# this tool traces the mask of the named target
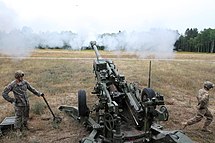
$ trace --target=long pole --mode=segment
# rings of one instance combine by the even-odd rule
[[[148,84],[148,88],[152,87],[151,86],[151,61],[150,59],[149,67],[149,71]]]

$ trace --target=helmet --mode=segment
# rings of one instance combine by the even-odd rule
[[[24,72],[20,70],[19,70],[15,72],[15,78],[17,79],[24,76]]]
[[[208,89],[208,90],[214,87],[215,86],[212,82],[208,81],[205,81],[203,85],[205,86],[203,87]]]

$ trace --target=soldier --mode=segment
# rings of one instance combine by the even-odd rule
[[[208,108],[209,102],[209,95],[208,91],[214,87],[214,85],[213,83],[209,81],[205,81],[203,85],[203,88],[199,90],[199,92],[197,96],[198,103],[197,108],[197,112],[196,116],[195,116],[187,121],[188,122],[182,122],[183,128],[183,129],[189,125],[192,125],[201,121],[204,116],[206,119],[206,120],[202,129],[202,131],[207,132],[211,132],[209,133],[213,132],[209,130],[208,127],[211,123],[213,119],[213,115],[212,114]]]
[[[19,70],[15,72],[15,80],[14,80],[9,84],[6,86],[2,94],[3,98],[14,105],[15,113],[15,122],[14,127],[16,131],[19,136],[23,134],[20,132],[24,129],[28,130],[29,129],[27,124],[29,116],[29,102],[27,94],[27,90],[31,91],[34,94],[38,96],[44,96],[44,94],[38,91],[33,87],[29,84],[29,82],[23,79],[24,75],[24,72],[20,70]],[[13,92],[14,96],[14,98],[13,98],[8,95],[11,91]]]

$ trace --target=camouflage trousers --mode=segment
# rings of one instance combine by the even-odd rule
[[[17,129],[22,129],[20,128],[25,127],[27,126],[27,122],[29,118],[29,106],[17,106],[13,107],[15,108],[15,121],[14,128]]]
[[[195,116],[189,120],[187,121],[187,125],[192,125],[199,122],[200,122],[205,116],[206,120],[204,124],[203,128],[207,128],[211,123],[213,120],[213,116],[211,112],[209,112],[211,111],[207,109],[209,108],[206,108],[202,109],[197,109],[197,113],[196,116]]]

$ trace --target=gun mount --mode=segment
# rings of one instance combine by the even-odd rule
[[[164,104],[164,96],[159,93],[148,87],[143,89],[139,89],[138,85],[134,83],[127,83],[124,75],[119,74],[114,63],[111,60],[102,58],[99,53],[96,46],[96,42],[91,42],[91,45],[94,49],[96,55],[96,59],[93,63],[93,70],[95,74],[96,82],[94,89],[93,94],[97,95],[98,99],[94,106],[92,110],[89,110],[86,103],[86,90],[78,90],[78,107],[68,106],[60,106],[59,109],[67,113],[77,120],[85,125],[91,132],[89,136],[81,139],[80,143],[126,143],[130,142],[137,143],[192,143],[192,141],[184,134],[180,131],[164,131],[162,126],[158,124],[158,121],[167,121],[169,116],[168,111]],[[94,117],[89,114],[94,113]]]

